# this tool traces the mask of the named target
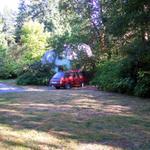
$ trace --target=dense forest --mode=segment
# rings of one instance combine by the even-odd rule
[[[46,51],[52,49],[56,49],[58,53],[62,53],[64,45],[73,45],[81,43],[85,43],[90,46],[93,54],[90,58],[83,54],[77,59],[72,62],[73,68],[82,68],[88,71],[93,72],[94,76],[90,83],[97,86],[101,89],[104,90],[129,94],[144,97],[150,97],[150,40],[149,42],[150,34],[150,4],[148,0],[20,0],[18,8],[18,11],[14,12],[10,10],[6,10],[0,14],[0,78],[3,79],[17,78],[17,84],[46,84],[53,73],[53,64],[41,64],[40,59]]]

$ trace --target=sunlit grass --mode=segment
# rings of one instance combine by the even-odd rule
[[[4,125],[2,124],[0,124],[0,130],[1,140],[0,145],[2,148],[11,149],[32,149],[59,149],[63,148],[68,149],[73,149],[77,145],[75,141],[74,142],[70,140],[66,139],[59,139],[59,137],[55,136],[45,132],[33,130],[25,129],[18,130]]]
[[[75,90],[51,90],[48,92],[35,92],[13,93],[4,94],[0,95],[0,149],[45,149],[76,150],[80,149],[85,150],[149,150],[150,146],[150,117],[149,119],[150,111],[150,101],[148,100],[108,93],[102,93],[97,91]]]

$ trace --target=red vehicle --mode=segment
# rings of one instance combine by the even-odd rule
[[[84,73],[78,70],[70,70],[72,71],[60,72],[56,73],[51,79],[49,84],[50,86],[54,86],[57,90],[58,89],[62,87],[66,89],[71,89],[69,88],[75,87],[84,86],[84,85],[87,81],[87,79]]]

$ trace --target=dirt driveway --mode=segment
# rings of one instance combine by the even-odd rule
[[[13,82],[7,82],[9,83],[5,82],[0,82],[0,94],[3,93],[18,92],[34,91],[49,91],[51,88],[52,90],[52,88],[44,86],[18,86]]]
[[[91,89],[87,89],[57,90],[53,89],[49,90],[38,91],[34,90],[21,92],[9,92],[0,94],[0,149],[17,150],[24,149],[59,150],[110,150],[150,150],[150,100],[127,96],[119,94],[103,92]]]
[[[14,83],[16,82],[10,82],[6,83],[4,82],[0,82],[0,93],[5,93],[16,92],[14,93],[18,92],[22,92],[33,91],[45,91],[54,90],[56,89],[51,87],[45,86],[18,86]],[[73,90],[97,90],[96,87],[88,86],[86,86],[82,88],[73,88]]]

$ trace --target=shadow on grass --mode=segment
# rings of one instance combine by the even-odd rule
[[[150,123],[149,114],[150,102],[146,100],[138,99],[131,97],[123,96],[115,94],[100,93],[96,91],[91,92],[87,91],[67,91],[61,90],[54,93],[38,92],[28,92],[20,94],[8,94],[3,96],[0,100],[1,105],[0,108],[0,121],[1,125],[8,125],[14,130],[21,131],[26,130],[34,130],[38,132],[43,132],[51,135],[60,139],[69,139],[78,141],[80,143],[98,143],[98,144],[111,146],[129,150],[136,150],[140,149],[144,150],[149,150],[150,146]],[[3,141],[8,145],[17,145],[17,142],[9,141]],[[49,146],[57,149],[57,145],[53,144]],[[29,148],[27,144],[21,146],[23,147],[27,146]],[[37,144],[33,142],[33,146]]]

